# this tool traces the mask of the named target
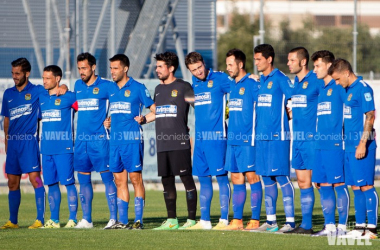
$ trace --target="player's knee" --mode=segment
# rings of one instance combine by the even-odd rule
[[[20,182],[14,180],[10,180],[9,178],[8,183],[8,187],[10,191],[14,191],[20,189]]]
[[[41,178],[40,175],[29,175],[29,180],[34,188],[38,188],[43,186],[43,183]]]
[[[133,186],[139,186],[143,184],[141,183],[143,183],[141,174],[137,174],[135,175],[130,175],[130,179]]]
[[[180,176],[181,180],[182,181],[184,185],[186,190],[195,189],[196,189],[193,177],[192,175],[187,175],[183,176]]]

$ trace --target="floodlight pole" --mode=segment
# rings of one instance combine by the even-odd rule
[[[356,74],[357,72],[357,34],[358,36],[357,27],[357,0],[354,0],[354,15],[353,32],[353,60],[352,58],[353,66],[353,70]]]
[[[262,45],[264,42],[264,36],[265,32],[264,27],[264,0],[260,0],[260,28],[259,32],[261,43]]]

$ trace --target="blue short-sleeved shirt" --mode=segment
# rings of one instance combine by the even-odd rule
[[[323,80],[319,80],[316,76],[317,75],[310,70],[307,75],[300,81],[297,76],[295,77],[294,86],[292,97],[293,131],[293,140],[296,141],[313,140],[316,132],[317,109],[319,90],[324,83]]]
[[[112,82],[104,79],[98,76],[95,82],[91,86],[87,86],[85,82],[80,79],[76,81],[74,89],[78,103],[78,112],[77,131],[76,140],[85,141],[90,141],[95,140],[98,138],[106,138],[106,131],[103,125],[103,121],[106,119],[108,105],[109,87]]]
[[[8,89],[4,92],[2,104],[1,115],[9,118],[10,122],[8,132],[9,140],[17,139],[12,137],[14,135],[36,135],[37,131],[37,121],[40,116],[39,101],[39,95],[45,91],[44,87],[40,85],[33,85],[32,83],[28,82],[24,89],[20,92],[14,87]]]
[[[127,83],[121,88],[114,81],[111,85],[109,90],[110,96],[109,95],[111,120],[111,130],[110,145],[119,145],[131,143],[142,143],[142,128],[134,119],[134,117],[141,115],[142,107],[144,106],[148,108],[154,103],[145,85],[136,81],[131,76]]]
[[[323,84],[320,89],[318,99],[317,122],[317,133],[315,137],[316,143],[316,148],[319,149],[331,150],[336,149],[343,149],[343,104],[346,92],[344,88],[340,85],[336,84],[335,80],[331,80],[327,85]]]
[[[193,76],[192,79],[193,83],[192,86],[194,90],[195,100],[194,106],[195,110],[195,123],[196,139],[210,139],[208,138],[222,139],[226,137],[225,111],[226,105],[226,95],[230,90],[230,86],[231,82],[235,82],[228,75],[222,72],[216,72],[209,68],[209,73],[204,81]]]
[[[344,101],[344,121],[345,143],[345,148],[346,152],[355,152],[357,145],[358,147],[363,132],[365,119],[365,113],[375,110],[373,95],[373,90],[368,84],[363,81],[362,77],[358,77],[358,79],[348,87],[346,89],[346,95]],[[367,142],[367,150],[370,150],[376,148],[376,143],[372,135]]]
[[[227,143],[230,145],[241,145],[254,146],[255,130],[256,120],[255,107],[257,99],[257,95],[260,87],[258,82],[248,77],[251,74],[247,73],[239,82],[232,81],[230,87],[230,97],[228,105],[229,107],[229,124],[228,139]]]
[[[69,91],[62,95],[58,96],[54,95],[50,95],[48,91],[46,91],[40,95],[40,106],[42,117],[42,124],[41,147],[41,154],[48,155],[62,154],[73,153],[73,114],[74,110],[72,107],[76,100],[75,93]]]
[[[260,80],[260,84],[261,86],[258,92],[258,100],[256,108],[257,117],[256,136],[256,140],[290,140],[289,131],[289,126],[288,117],[286,113],[286,103],[291,97],[294,86],[288,77],[284,73],[277,69],[274,69],[268,76],[261,75]]]

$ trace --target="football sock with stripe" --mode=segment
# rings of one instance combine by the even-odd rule
[[[301,209],[302,213],[302,222],[300,226],[301,228],[306,229],[311,229],[312,227],[312,215],[315,199],[313,186],[309,187],[311,188],[301,189],[300,190]]]
[[[366,200],[367,217],[368,221],[368,227],[376,228],[378,220],[378,212],[379,200],[378,195],[375,188],[372,188],[368,190],[363,192],[365,196]]]
[[[294,228],[295,227],[294,208],[294,189],[293,185],[288,176],[277,176],[276,178],[281,188],[283,196],[283,203],[285,212],[286,220],[286,224],[288,224]]]
[[[233,218],[236,219],[242,219],[243,217],[243,212],[244,206],[246,199],[246,185],[244,184],[234,184],[233,197],[232,201],[233,205],[233,211],[234,213]]]
[[[336,225],[335,224],[335,213],[336,199],[334,190],[332,186],[321,186],[320,188],[321,200],[321,204],[323,213],[325,220],[325,225],[332,224]]]
[[[69,220],[73,220],[76,221],[77,219],[78,200],[78,196],[77,191],[75,184],[68,184],[70,185],[66,185],[67,195],[68,204],[69,212]]]
[[[260,220],[260,216],[262,199],[262,188],[261,181],[258,182],[253,184],[250,184],[251,190],[251,213],[252,211],[251,219],[258,220]]]
[[[21,193],[20,189],[12,191],[11,192],[10,190],[8,195],[9,207],[10,216],[9,220],[14,224],[17,224],[18,222],[18,213],[21,201]]]
[[[105,192],[109,209],[110,213],[110,219],[118,220],[117,219],[117,205],[116,201],[117,191],[116,186],[114,182],[114,178],[112,173],[108,171],[109,172],[104,172],[100,174],[103,182],[105,186]]]
[[[119,213],[119,222],[123,223],[124,224],[128,224],[128,207],[129,203],[128,202],[123,200],[119,198],[117,198],[117,205]]]
[[[188,219],[193,220],[197,219],[196,218],[197,202],[197,192],[194,180],[192,175],[186,175],[184,176],[180,176],[181,180],[183,183],[186,190],[187,209],[188,211]]]
[[[354,194],[354,198],[355,214],[356,224],[365,224],[366,222],[366,198],[364,192],[363,193],[360,189],[358,190],[353,190]]]
[[[210,215],[211,201],[213,197],[212,177],[210,176],[200,176],[198,177],[200,184],[200,204],[201,220],[208,221],[210,221]]]
[[[143,224],[143,215],[144,203],[144,199],[141,197],[135,197],[134,201],[135,205],[135,218],[134,222],[139,221],[140,221],[141,224]]]
[[[276,223],[276,205],[278,194],[277,183],[273,177],[263,176],[262,177],[265,187],[265,203],[267,219],[267,223],[271,225],[275,223]]]
[[[335,189],[337,197],[337,208],[339,216],[339,224],[342,225],[347,225],[348,218],[349,212],[349,205],[350,199],[349,192],[346,184],[341,186],[339,186],[335,187]]]
[[[37,220],[40,220],[43,225],[44,223],[45,203],[45,190],[44,186],[40,186],[42,187],[35,188],[35,199],[37,210]]]
[[[221,211],[221,219],[223,219],[228,220],[229,210],[229,206],[231,195],[231,189],[230,184],[228,179],[228,175],[222,175],[220,176],[216,176],[219,188],[219,196]]]
[[[92,221],[92,208],[93,192],[93,188],[91,182],[91,174],[87,175],[79,173],[78,174],[78,179],[80,186],[80,193],[79,193],[81,204],[83,215],[83,219],[87,220],[90,224]]]
[[[163,176],[161,180],[163,185],[164,191],[163,191],[167,212],[168,218],[174,219],[177,217],[176,212],[176,200],[177,196],[175,184],[175,176]]]
[[[49,187],[48,192],[48,199],[51,215],[50,219],[51,219],[56,222],[59,221],[59,217],[61,198],[61,194],[60,190],[59,185],[60,184],[56,183],[52,185],[47,186]]]

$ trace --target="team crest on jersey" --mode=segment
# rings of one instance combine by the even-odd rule
[[[245,89],[246,88],[240,88],[239,93],[240,95],[244,95]]]
[[[99,92],[99,88],[94,88],[93,90],[93,94],[98,94]]]
[[[348,96],[347,100],[350,101],[352,97],[352,93]]]
[[[213,81],[211,80],[209,80],[207,86],[208,88],[212,88],[213,86]]]
[[[177,97],[178,93],[178,91],[176,90],[172,90],[171,95],[173,97]]]
[[[58,106],[61,104],[61,99],[56,99],[55,101],[55,105]]]
[[[307,88],[308,84],[308,82],[304,82],[302,88],[305,89]]]
[[[332,91],[334,90],[330,89],[329,89],[327,93],[327,96],[331,96],[332,95]]]
[[[29,93],[25,95],[25,100],[31,100],[31,93],[30,95]]]
[[[125,96],[126,97],[130,97],[131,91],[130,90],[126,90],[124,94]]]
[[[269,82],[267,88],[270,89],[272,88],[273,82]]]

